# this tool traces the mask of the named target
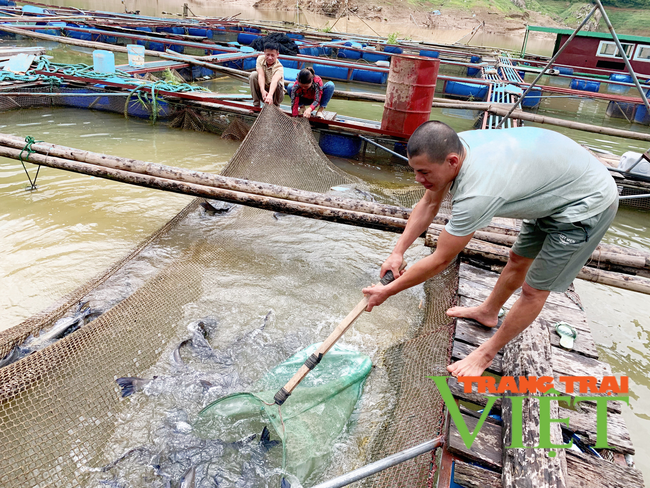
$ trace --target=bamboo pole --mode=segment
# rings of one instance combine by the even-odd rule
[[[228,202],[250,206],[258,208],[334,222],[351,224],[363,227],[395,232],[402,232],[406,225],[407,220],[394,217],[384,216],[305,203],[229,190],[153,176],[86,163],[68,160],[36,153],[32,153],[29,158],[30,162],[50,167],[123,182],[139,186],[212,199],[217,199]],[[0,156],[19,159],[21,151],[17,149],[0,146]]]
[[[401,207],[338,197],[265,183],[182,169],[138,160],[116,157],[48,143],[39,142],[31,145],[31,150],[38,153],[77,162],[81,162],[113,169],[187,183],[192,183],[214,188],[326,207],[395,218],[407,221],[412,210]],[[592,260],[599,265],[618,266],[620,270],[634,275],[636,270],[650,270],[650,256],[629,256],[622,247],[618,253],[615,248],[610,247],[608,251],[596,250],[592,255]],[[474,233],[475,239],[510,247],[514,244],[517,234],[516,230],[491,225]],[[24,140],[15,136],[0,134],[0,143],[21,151],[25,146]],[[430,227],[429,232],[440,233],[448,220],[446,216],[438,215]],[[38,162],[30,155],[30,162]]]
[[[650,279],[646,278],[593,268],[593,267],[584,266],[577,277],[581,279],[619,288],[642,293],[650,295]],[[507,263],[510,251],[508,247],[502,246],[496,244],[483,242],[473,238],[460,253],[462,256],[495,262],[503,263]],[[436,247],[437,243],[437,236],[431,233],[426,236],[425,245],[431,247]]]

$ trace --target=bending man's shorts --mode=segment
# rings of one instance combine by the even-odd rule
[[[518,238],[512,248],[513,252],[520,256],[534,260],[526,275],[526,283],[535,289],[559,292],[564,292],[570,285],[583,267],[589,260],[614,218],[618,207],[618,198],[611,206],[601,213],[583,221],[570,223],[559,222],[551,218],[546,218],[524,221]]]

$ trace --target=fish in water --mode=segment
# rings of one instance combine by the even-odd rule
[[[260,485],[260,477],[263,477],[265,471],[264,467],[267,457],[267,452],[272,448],[282,443],[277,440],[270,440],[270,430],[265,426],[261,434],[259,444],[250,447],[251,458],[243,464],[242,469],[241,476],[236,485],[237,488],[255,488]]]
[[[48,346],[60,339],[70,334],[92,320],[91,316],[96,315],[86,302],[80,302],[72,316],[62,318],[56,321],[54,325],[46,332],[42,332],[37,337],[31,336],[21,345],[17,346],[8,353],[4,358],[0,359],[0,367],[6,366],[16,361]]]
[[[354,191],[360,194],[368,199],[368,200],[373,202],[376,201],[375,197],[370,193],[366,191],[358,189],[359,188],[354,188]]]
[[[205,212],[211,215],[221,215],[226,214],[233,210],[237,205],[230,203],[217,200],[210,200],[199,203],[204,208]]]
[[[196,466],[192,466],[186,472],[181,479],[180,486],[179,488],[195,488],[196,484]]]
[[[191,346],[193,353],[203,361],[208,361],[223,365],[230,366],[233,364],[232,357],[221,355],[213,349],[207,340],[208,332],[207,333],[206,322],[211,319],[203,319],[199,321],[190,323],[187,329],[193,334],[190,339],[183,340],[173,352],[172,356],[173,362],[184,367],[185,363],[181,356],[181,349],[187,345]],[[214,319],[211,320],[216,323]]]
[[[121,388],[121,396],[125,397],[129,396],[135,392],[139,392],[143,390],[150,382],[157,378],[155,375],[152,379],[146,379],[135,377],[122,377],[115,380]]]

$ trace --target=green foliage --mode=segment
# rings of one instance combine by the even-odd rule
[[[330,25],[329,27],[329,22],[325,24],[325,26],[321,29],[319,29],[321,32],[328,33],[332,31],[332,27]]]
[[[389,34],[387,38],[387,43],[390,44],[397,44],[398,42],[398,40],[399,32],[395,32],[390,34]]]

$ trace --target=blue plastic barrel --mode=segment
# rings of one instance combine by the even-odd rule
[[[156,32],[163,33],[173,33],[173,28],[171,27],[157,27],[156,30]]]
[[[390,61],[390,56],[383,54],[376,53],[370,52],[363,52],[362,54],[362,58],[372,63],[374,63],[377,61]]]
[[[480,68],[476,68],[468,67],[467,70],[467,76],[470,77],[474,77],[479,75],[481,71],[481,69]],[[478,56],[473,55],[470,59],[470,63],[479,63],[481,60],[480,56]]]
[[[295,82],[298,76],[300,70],[296,69],[289,68],[285,68],[284,71],[284,78],[286,81]]]
[[[66,22],[49,22],[47,23],[37,23],[37,25],[45,25],[51,27],[51,28],[41,30],[41,29],[34,31],[39,32],[50,35],[57,36],[62,34],[60,29],[66,26]]]
[[[184,46],[182,45],[169,45],[168,48],[169,49],[175,52],[182,54],[184,51]]]
[[[296,69],[299,67],[299,62],[295,60],[293,60],[279,59],[280,63],[284,66],[282,67]]]
[[[92,37],[91,33],[87,32],[71,31],[66,31],[68,37],[78,39],[91,41]],[[76,24],[68,23],[67,26],[70,27],[80,27]],[[88,28],[91,29],[93,28]]]
[[[352,158],[356,156],[360,150],[362,141],[360,138],[335,134],[321,133],[319,141],[319,145],[325,154],[343,158]]]
[[[594,92],[598,92],[600,88],[600,82],[596,82],[583,80],[574,79],[571,81],[570,88],[572,89],[584,91]]]
[[[0,6],[16,6],[16,4],[14,1],[10,0],[0,0]]]
[[[616,73],[611,73],[609,77],[610,80],[614,81],[630,83],[634,83],[631,75],[622,74]]]
[[[320,46],[316,49],[318,49],[318,55],[321,56],[331,56],[332,52],[332,48],[328,46]]]
[[[202,28],[188,28],[188,34],[193,36],[197,36],[209,38],[212,38],[212,31],[208,29]]]
[[[647,110],[647,109],[643,103],[637,106],[635,113],[634,120],[637,123],[645,125],[650,125],[650,115]]]
[[[257,57],[250,57],[252,58],[247,58],[243,60],[243,69],[246,70],[251,70],[256,68],[256,65]]]
[[[336,66],[314,64],[313,67],[316,74],[324,78],[331,79],[347,80],[348,74],[348,68]]]
[[[202,67],[202,76],[207,77],[213,77],[215,74],[216,73],[212,70],[208,68]]]
[[[241,30],[248,32],[255,33],[261,33],[261,30],[257,28],[245,27]]]
[[[403,53],[403,49],[401,47],[395,46],[386,45],[385,47],[384,45],[384,51],[387,52],[391,53],[402,54]]]
[[[439,52],[437,51],[424,50],[420,50],[419,53],[419,55],[424,57],[439,58]]]
[[[164,44],[159,42],[150,42],[149,44],[149,48],[150,50],[164,52],[165,50]]]
[[[303,47],[299,48],[299,53],[303,55],[310,56],[318,56],[318,48],[316,47]]]
[[[359,69],[355,69],[352,73],[352,80],[380,84],[385,84],[387,80],[388,74],[387,72],[381,72]]]
[[[462,82],[448,81],[445,86],[444,93],[451,95],[479,99],[483,99],[487,96],[488,88],[486,85],[467,83]]]
[[[572,68],[555,66],[552,68],[556,70],[561,74],[567,75],[571,75],[575,72],[574,71]]]
[[[524,71],[518,71],[519,78],[520,77],[523,81],[525,78],[526,72]]]
[[[337,56],[343,58],[357,60],[361,58],[361,51],[355,51],[347,49],[339,49]],[[349,42],[345,44],[358,49],[362,49],[363,48],[362,44]]]
[[[304,35],[296,33],[287,33],[286,36],[292,39],[304,39]]]
[[[45,9],[36,6],[28,5],[24,5],[22,8],[22,12],[25,13],[45,14],[47,13]]]
[[[542,90],[538,88],[533,88],[526,96],[522,101],[521,106],[528,108],[533,108],[538,106],[541,102]]]
[[[251,44],[256,38],[260,37],[254,34],[246,33],[241,32],[243,33],[238,34],[237,38],[237,42],[241,44],[247,45]]]
[[[185,29],[184,27],[180,27],[176,26],[178,27],[172,27],[172,33],[180,35],[184,35],[185,33]]]

